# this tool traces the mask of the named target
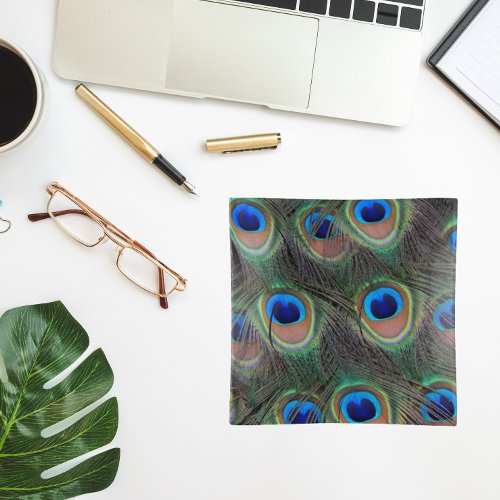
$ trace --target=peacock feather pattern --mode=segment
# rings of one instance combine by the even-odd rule
[[[270,199],[232,199],[230,205],[232,276],[232,369],[230,422],[234,424],[374,423],[428,425],[456,425],[457,411],[455,360],[455,265],[457,238],[457,201],[452,199],[378,200],[337,201]]]

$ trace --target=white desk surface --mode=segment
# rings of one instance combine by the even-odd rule
[[[498,131],[422,64],[415,116],[410,126],[398,129],[272,111],[252,106],[94,86],[99,95],[142,131],[198,187],[201,198],[190,197],[144,161],[74,96],[73,83],[59,79],[50,68],[57,1],[0,0],[0,34],[23,46],[47,76],[51,97],[48,119],[36,139],[22,149],[0,157],[0,214],[14,222],[10,232],[0,236],[0,312],[20,305],[62,300],[91,336],[93,346],[102,346],[114,370],[120,409],[120,425],[116,442],[122,449],[122,460],[115,484],[107,490],[92,497],[105,499],[242,500],[266,499],[295,500],[310,498],[410,500],[497,500],[500,496],[498,465],[500,399],[498,395],[500,346],[498,319],[499,253],[500,233],[496,219],[500,212],[500,144]],[[458,197],[460,202],[457,313],[459,424],[456,428],[333,425],[266,427],[231,427],[228,423],[230,356],[230,288],[228,198],[237,196],[325,198]],[[169,311],[161,310],[156,300],[130,286],[115,268],[112,244],[90,251],[65,238],[52,222],[28,223],[26,213],[44,210],[47,199],[44,187],[56,179],[145,244],[190,280],[188,291],[172,298]],[[209,156],[202,148],[204,138],[280,130],[284,140],[279,151],[226,156]],[[467,6],[470,0],[428,0],[424,50],[427,55]]]

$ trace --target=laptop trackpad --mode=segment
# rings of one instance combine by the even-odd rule
[[[264,104],[303,108],[308,106],[318,27],[317,19],[288,14],[198,0],[175,0],[172,21],[172,33],[169,44],[166,86],[168,90],[184,92]]]

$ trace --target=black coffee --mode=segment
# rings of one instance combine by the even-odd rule
[[[11,142],[21,135],[31,122],[35,111],[37,100],[37,93],[35,80],[31,70],[25,61],[19,57],[16,53],[0,45],[0,147]]]

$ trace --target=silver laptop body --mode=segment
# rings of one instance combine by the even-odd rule
[[[209,97],[264,105],[276,109],[392,125],[405,125],[410,118],[421,55],[421,30],[425,0],[244,0],[59,0],[59,6],[54,61],[55,71],[64,78],[197,97]]]

